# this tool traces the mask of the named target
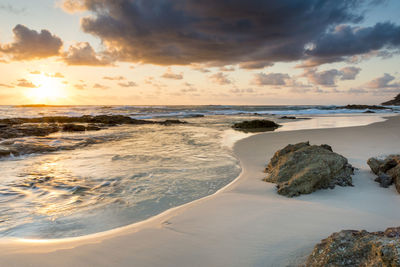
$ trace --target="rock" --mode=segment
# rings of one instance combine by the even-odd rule
[[[282,119],[292,119],[290,120],[298,119],[296,117],[292,116],[283,116],[279,118]]]
[[[374,180],[379,183],[381,187],[386,188],[393,184],[393,180],[392,177],[384,173],[380,173],[376,179]]]
[[[301,194],[308,194],[320,189],[334,188],[335,185],[344,186],[352,186],[352,180],[351,175],[355,170],[348,162],[346,158],[332,151],[332,148],[328,145],[316,146],[318,145],[310,145],[308,141],[292,145],[291,144],[276,152],[270,161],[266,169],[269,175],[263,180],[269,182],[276,183],[279,194],[289,197],[297,196]]]
[[[256,131],[256,132],[261,131],[273,131],[279,127],[280,127],[280,125],[275,123],[275,122],[267,120],[253,120],[251,121],[244,121],[239,123],[235,123],[232,127],[233,129],[247,132]]]
[[[15,156],[19,155],[18,151],[8,148],[4,147],[0,147],[0,158],[3,157],[11,156],[11,155]]]
[[[6,139],[29,136],[45,136],[55,132],[59,131],[59,127],[56,125],[50,124],[11,124],[13,125],[9,125],[6,127],[0,128],[0,138],[5,139]]]
[[[160,124],[164,125],[168,125],[166,126],[173,124],[184,124],[188,123],[184,121],[176,120],[169,119],[161,122],[160,123]]]
[[[400,94],[398,94],[394,99],[386,102],[382,103],[382,105],[394,105],[399,106],[400,104]]]
[[[70,124],[64,124],[62,130],[66,132],[81,132],[86,130],[86,127],[84,125]]]
[[[319,146],[332,152],[333,152],[333,150],[331,146],[326,144],[322,144]]]
[[[310,267],[325,266],[329,267],[344,266],[392,266],[400,266],[400,227],[395,228],[389,228],[384,232],[368,232],[364,230],[360,231],[348,230],[341,231],[333,234],[316,245],[313,251],[307,260],[305,266]]]
[[[98,131],[102,129],[103,128],[98,125],[94,124],[89,124],[86,126],[86,130],[89,131]]]
[[[347,106],[338,107],[338,109],[343,109],[341,108],[350,109],[358,110],[363,109],[371,109],[378,110],[391,109],[386,107],[374,105],[345,105]]]
[[[374,181],[379,182],[382,187],[389,187],[394,182],[396,189],[400,194],[400,155],[390,155],[384,159],[370,158],[367,162],[371,169],[374,174],[379,175]]]
[[[365,111],[362,113],[376,113],[376,112],[369,110]]]

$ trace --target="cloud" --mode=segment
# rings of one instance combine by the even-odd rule
[[[387,73],[384,73],[384,75],[380,77],[374,79],[369,82],[365,85],[367,88],[374,89],[397,88],[400,88],[400,83],[398,82],[393,82],[395,79],[395,77]]]
[[[83,31],[100,38],[111,54],[121,61],[150,63],[163,65],[215,63],[221,65],[240,64],[244,68],[263,68],[277,62],[286,62],[311,59],[321,62],[330,62],[334,60],[343,60],[343,57],[366,53],[373,49],[379,49],[386,46],[399,46],[396,37],[398,26],[389,23],[377,24],[372,27],[354,29],[347,25],[335,31],[329,30],[339,25],[358,23],[362,21],[366,2],[376,4],[382,3],[375,0],[354,0],[342,1],[320,0],[283,0],[277,1],[255,0],[242,1],[232,0],[205,0],[201,1],[191,0],[136,1],[128,0],[109,1],[105,0],[64,0],[64,8],[70,12],[88,10],[92,15],[81,18],[81,26]],[[360,44],[364,42],[370,42],[370,48],[362,48]],[[348,45],[351,39],[355,43],[356,49]],[[374,41],[374,37],[382,38],[382,41]],[[331,40],[337,45],[337,50],[332,45]],[[314,49],[311,50],[308,44],[313,44]]]
[[[287,85],[287,81],[291,78],[290,77],[288,74],[280,73],[273,73],[265,74],[263,73],[259,73],[254,75],[254,79],[253,81],[255,85],[261,86],[266,85],[281,86]]]
[[[59,4],[63,10],[64,10],[69,13],[73,13],[85,11],[86,9],[84,2],[85,1],[77,0],[65,0]]]
[[[21,87],[30,88],[37,88],[37,86],[31,82],[25,79],[19,79],[17,83],[17,86]]]
[[[214,74],[209,77],[213,82],[218,84],[220,85],[224,85],[231,84],[232,82],[228,77],[227,75],[221,72]]]
[[[103,79],[108,80],[114,80],[119,81],[127,79],[123,76],[113,76],[115,77],[108,76],[104,76]]]
[[[335,87],[336,83],[339,78],[342,80],[354,80],[358,74],[361,70],[360,68],[352,67],[346,67],[339,70],[335,69],[331,69],[323,71],[318,72],[316,69],[310,69],[306,70],[304,74],[301,76],[308,78],[309,81],[315,84],[330,87]]]
[[[251,61],[249,62],[240,63],[239,66],[239,67],[243,69],[262,69],[266,67],[270,67],[274,65],[274,63],[267,61]]]
[[[102,85],[98,83],[94,84],[93,88],[98,89],[105,90],[109,89],[109,87],[104,85]]]
[[[14,86],[0,83],[0,87],[10,88],[14,88]]]
[[[30,74],[32,74],[36,75],[41,74],[41,71],[35,70],[36,71],[31,71]]]
[[[64,53],[63,58],[64,62],[68,65],[76,65],[97,66],[105,66],[112,65],[113,61],[111,57],[105,54],[107,53],[101,54],[97,54],[88,42],[78,42],[77,44],[71,45],[66,53]]]
[[[39,32],[30,29],[23,25],[19,24],[14,27],[13,31],[14,35],[14,40],[12,43],[6,44],[0,46],[0,52],[11,56],[15,60],[29,60],[46,58],[59,55],[63,44],[62,40],[58,36],[52,35],[49,31],[44,29]]]
[[[361,68],[353,67],[345,67],[340,70],[342,75],[341,80],[355,80],[356,77],[361,70]]]
[[[223,66],[219,68],[220,71],[225,72],[230,72],[235,71],[235,67],[233,66],[228,67],[230,66]]]
[[[168,79],[172,79],[179,80],[183,79],[183,77],[182,73],[178,74],[173,73],[171,69],[169,67],[168,69],[161,77]]]
[[[119,83],[117,84],[121,87],[125,87],[127,88],[130,87],[135,87],[138,85],[134,82],[130,81],[129,82],[123,83]]]
[[[347,25],[339,25],[332,30],[320,35],[312,44],[310,49],[306,50],[306,55],[310,56],[315,59],[315,62],[324,63],[342,61],[347,57],[370,53],[370,52],[386,48],[398,49],[400,46],[400,27],[390,22],[386,22],[384,23],[378,23],[371,27],[355,27]]]

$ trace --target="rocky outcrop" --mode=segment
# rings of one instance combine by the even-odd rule
[[[233,129],[248,132],[256,132],[269,131],[273,131],[279,127],[280,127],[280,125],[275,123],[275,122],[268,120],[254,120],[250,121],[244,121],[239,123],[235,123],[232,127]]]
[[[284,119],[293,120],[298,119],[294,116],[283,116],[278,119]]]
[[[382,103],[382,105],[393,105],[400,106],[400,94],[398,94],[394,99],[386,102]]]
[[[372,158],[368,159],[367,163],[370,167],[373,173],[377,175],[376,182],[380,183],[381,186],[386,188],[394,183],[398,192],[400,193],[400,155],[391,155],[383,159]]]
[[[365,109],[380,110],[389,109],[386,107],[374,105],[356,105],[352,104],[354,105],[348,105],[341,107],[337,107],[340,109],[344,108],[347,109],[360,110]]]
[[[107,127],[123,124],[143,125],[148,124],[170,125],[177,124],[185,124],[185,121],[175,120],[154,121],[148,120],[139,120],[133,119],[127,116],[117,115],[100,115],[96,116],[85,116],[77,117],[57,116],[33,118],[18,118],[0,119],[0,139],[6,139],[31,136],[45,136],[59,131],[74,132],[93,131],[97,131]]]
[[[79,132],[86,131],[86,127],[84,125],[80,125],[69,123],[68,124],[64,124],[62,130],[68,132]]]
[[[383,267],[396,266],[400,266],[400,227],[395,228],[389,228],[384,232],[374,232],[346,230],[333,234],[316,245],[312,253],[308,258],[305,266],[310,267],[317,267],[322,266],[326,267],[343,266],[379,266]]]
[[[0,124],[12,125],[16,124],[33,123],[91,123],[108,125],[127,124],[165,124],[167,121],[169,124],[180,123],[184,123],[184,122],[177,120],[156,121],[146,120],[142,120],[134,119],[128,116],[118,115],[101,115],[93,116],[89,115],[85,115],[80,117],[56,116],[45,117],[31,118],[18,118],[4,119],[0,119]]]
[[[269,182],[276,183],[279,194],[289,197],[297,196],[301,194],[308,194],[320,189],[334,188],[335,185],[344,186],[352,186],[352,180],[351,176],[355,169],[349,164],[346,158],[332,151],[332,148],[328,145],[310,145],[309,142],[305,142],[292,145],[291,144],[276,152],[270,161],[265,171],[270,174],[263,180]]]

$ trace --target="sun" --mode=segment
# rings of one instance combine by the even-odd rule
[[[30,99],[35,103],[47,104],[60,102],[62,99],[67,97],[66,93],[65,86],[59,78],[48,76],[42,74],[40,75],[36,75],[32,78],[32,82],[36,87],[30,89],[26,92],[26,96]]]

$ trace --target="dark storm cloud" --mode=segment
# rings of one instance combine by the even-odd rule
[[[374,0],[285,0],[276,1],[268,0],[250,0],[246,1],[234,0],[205,0],[201,1],[191,0],[64,0],[64,7],[69,11],[88,9],[93,15],[81,19],[81,26],[84,31],[100,38],[112,54],[121,61],[151,63],[164,65],[200,63],[214,63],[218,65],[240,64],[244,68],[263,68],[277,62],[286,62],[310,59],[319,64],[343,60],[343,57],[361,54],[388,46],[398,46],[398,27],[389,23],[385,23],[357,30],[349,26],[342,26],[333,32],[328,30],[338,25],[362,22],[362,14],[367,4],[382,2]],[[356,47],[347,46],[351,39],[356,43]],[[338,48],[332,47],[331,39]],[[374,41],[374,36],[383,40]],[[314,49],[310,49],[309,44],[313,44]],[[368,40],[372,44],[365,44]]]
[[[23,25],[18,24],[14,27],[13,31],[14,35],[14,41],[8,44],[0,45],[0,52],[9,55],[16,60],[28,60],[45,58],[54,56],[58,56],[60,54],[60,50],[63,44],[62,40],[58,37],[52,34],[47,30],[44,29],[39,32],[34,30],[32,30]]]
[[[374,26],[361,28],[362,27],[354,27],[347,25],[341,25],[326,33],[321,35],[312,45],[313,47],[307,50],[306,54],[315,58],[315,62],[334,62],[343,60],[345,57],[364,54],[385,48],[394,49],[398,49],[400,46],[400,27],[392,23],[387,22],[383,23],[378,23]]]

